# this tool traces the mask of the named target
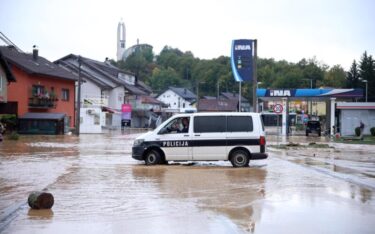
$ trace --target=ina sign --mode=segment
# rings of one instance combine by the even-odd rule
[[[252,81],[253,76],[252,72],[252,68],[253,60],[252,62],[253,54],[253,40],[243,39],[239,39],[241,40],[232,40],[231,63],[232,71],[234,75],[234,77],[237,82]]]

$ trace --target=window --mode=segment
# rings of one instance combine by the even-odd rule
[[[227,119],[227,131],[230,132],[249,132],[253,131],[253,124],[252,117],[250,116],[228,116]]]
[[[167,124],[164,128],[160,130],[158,134],[170,134],[183,133],[187,133],[189,130],[189,126],[190,118],[188,117],[180,117],[182,118],[178,118],[174,119]]]
[[[38,85],[33,85],[32,90],[33,97],[34,96],[41,96],[45,94],[45,90],[44,86]]]
[[[194,132],[198,133],[202,133],[207,132],[205,133],[216,132],[225,132],[226,126],[226,117],[224,116],[198,116],[194,118]]]
[[[94,125],[100,125],[100,116],[98,115],[94,115]]]
[[[69,89],[62,89],[62,96],[61,94],[62,101],[69,101]]]

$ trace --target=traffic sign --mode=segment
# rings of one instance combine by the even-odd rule
[[[277,104],[273,107],[273,111],[278,114],[283,112],[283,106],[281,104]]]

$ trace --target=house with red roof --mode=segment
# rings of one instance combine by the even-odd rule
[[[13,113],[6,114],[17,114],[19,121],[19,132],[26,134],[65,134],[69,129],[74,127],[75,119],[75,82],[79,79],[76,75],[38,55],[38,49],[34,48],[32,53],[25,53],[12,46],[0,46],[0,52],[8,65],[16,81],[9,84],[7,88],[7,100],[6,107],[2,110],[14,110]]]

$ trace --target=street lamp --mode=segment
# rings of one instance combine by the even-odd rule
[[[310,87],[312,90],[313,84],[313,79],[304,79],[302,80],[310,81]]]
[[[256,94],[256,108],[255,110],[258,114],[259,110],[259,102],[257,93]],[[259,85],[263,83],[261,82],[257,82],[256,91],[257,92],[258,88]]]
[[[197,97],[197,102],[196,107],[198,113],[199,103],[199,84],[205,84],[205,82],[203,81],[197,81],[196,83]]]
[[[360,78],[358,79],[361,80],[364,84],[365,82],[366,87],[365,85],[366,94],[365,98],[365,102],[368,102],[368,81]]]
[[[310,105],[307,105],[311,108],[307,108],[310,110],[308,110],[310,115],[312,114],[312,100],[310,100]],[[314,88],[313,87],[313,79],[303,79],[304,80],[308,81],[309,80],[310,82],[310,89]]]

